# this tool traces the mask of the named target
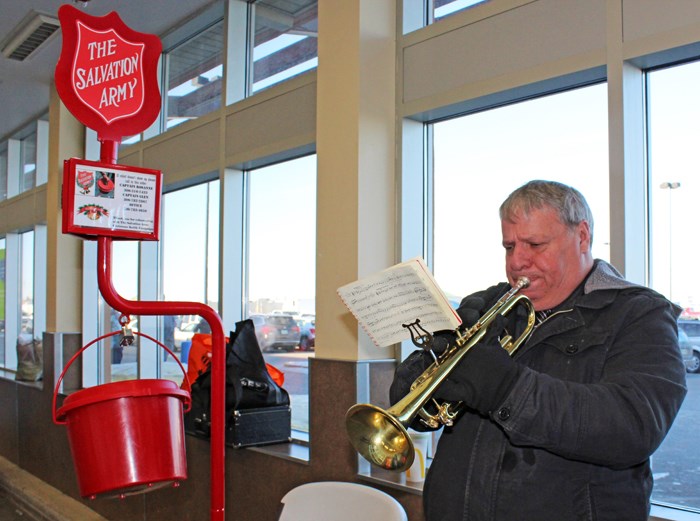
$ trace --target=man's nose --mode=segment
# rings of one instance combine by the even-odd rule
[[[509,262],[511,269],[516,270],[520,270],[526,268],[530,265],[531,261],[531,257],[524,247],[514,246],[509,257]]]

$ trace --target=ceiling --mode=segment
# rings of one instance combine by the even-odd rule
[[[115,10],[127,26],[135,31],[162,36],[170,29],[193,17],[203,9],[221,0],[91,0],[87,2],[66,0],[0,0],[0,49],[10,39],[19,24],[34,12],[56,18],[58,8],[65,3],[71,4],[94,16],[103,16]],[[0,142],[15,136],[29,123],[48,113],[50,87],[61,48],[62,40],[59,28],[48,41],[23,61],[12,60],[0,53]]]

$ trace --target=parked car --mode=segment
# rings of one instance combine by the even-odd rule
[[[687,372],[692,373],[696,373],[700,372],[700,320],[690,320],[682,319],[678,321],[679,329],[679,341],[686,365]]]
[[[256,336],[262,352],[271,351],[276,349],[280,350],[293,351],[299,345],[301,336],[300,328],[292,316],[279,314],[274,314],[270,315],[251,315],[250,319],[254,322]]]
[[[191,322],[184,325],[180,328],[176,327],[174,330],[174,344],[175,348],[180,349],[182,345],[182,342],[186,341],[191,340],[196,331],[198,324],[197,322]]]
[[[287,315],[292,316],[295,320],[299,320],[302,316],[300,312],[292,310],[275,310],[270,314],[277,315]]]
[[[695,349],[694,349],[688,336],[683,329],[679,329],[679,341],[681,353],[686,367],[687,372],[694,373],[700,371],[700,357]]]
[[[300,335],[299,350],[313,350],[315,346],[315,317],[304,315],[305,319],[297,320],[297,322],[300,328]]]

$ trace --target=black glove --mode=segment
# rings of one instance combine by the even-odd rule
[[[457,311],[462,321],[463,328],[468,328],[474,325],[486,311],[486,302],[483,298],[476,296],[468,296],[463,299],[458,308]]]
[[[500,283],[485,290],[466,297],[462,300],[457,310],[456,310],[462,320],[461,331],[466,331],[476,323],[510,288],[509,283]],[[505,328],[513,338],[517,338],[517,332],[522,332],[527,321],[527,313],[523,306],[518,306],[508,314],[505,319],[506,327]],[[499,321],[505,320],[502,317],[498,317]],[[454,335],[451,340],[454,341]]]
[[[504,318],[498,315],[493,321],[487,332],[479,343],[473,346],[440,386],[436,392],[436,397],[443,400],[452,401],[462,401],[469,407],[483,414],[487,415],[504,401],[520,374],[522,367],[514,361],[498,341],[498,336],[503,330]]]
[[[494,305],[498,299],[506,293],[511,287],[508,283],[503,282],[492,286],[487,289],[468,296],[464,297],[456,311],[460,316],[463,322],[463,327],[470,327],[476,323],[490,307]]]
[[[413,352],[401,363],[397,367],[393,381],[390,388],[390,404],[394,405],[408,394],[413,383],[433,362],[433,357],[426,351],[421,349]],[[422,432],[436,430],[424,424],[420,418],[416,417],[410,426],[414,430]],[[426,412],[431,415],[435,415],[438,409],[430,402],[425,405]]]
[[[427,352],[421,349],[413,352],[403,361],[397,366],[394,377],[389,391],[390,403],[392,406],[409,393],[412,383],[430,366],[433,361],[432,356]]]

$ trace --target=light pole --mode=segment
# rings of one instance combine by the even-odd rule
[[[671,195],[673,190],[680,188],[681,184],[680,182],[664,182],[660,184],[660,189],[669,189],[669,300],[673,301],[672,294],[672,260],[673,256],[672,247],[672,235],[673,231],[672,220],[672,200]]]

